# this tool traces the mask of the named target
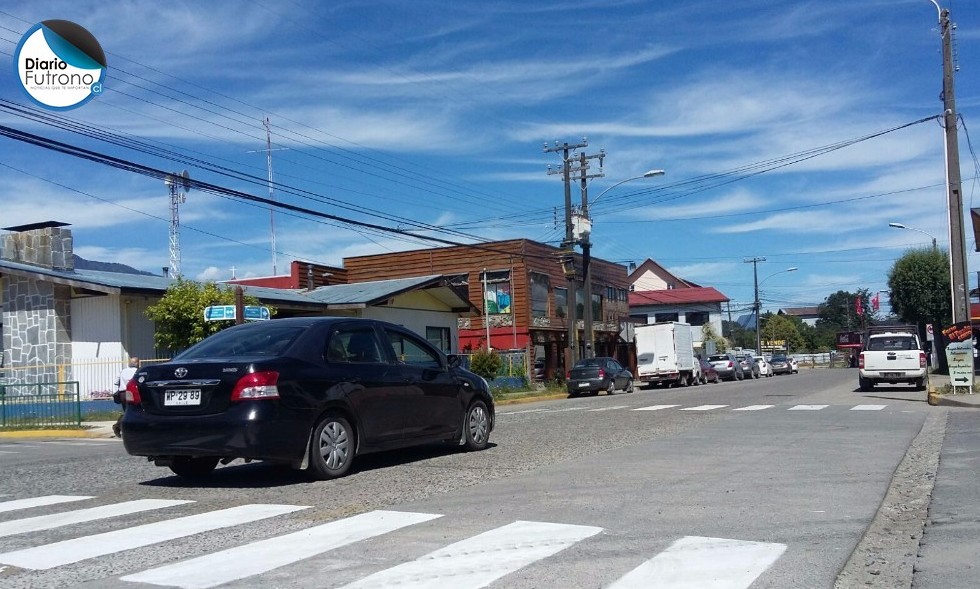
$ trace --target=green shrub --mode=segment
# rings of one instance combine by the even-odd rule
[[[503,360],[495,351],[482,349],[476,351],[472,356],[470,370],[488,380],[492,380],[496,377],[503,366]]]

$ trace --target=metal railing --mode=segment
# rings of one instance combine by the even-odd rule
[[[55,426],[68,426],[81,427],[81,405],[77,382],[53,382],[26,384],[0,384],[0,428],[16,429],[29,428],[43,428]]]
[[[77,387],[81,400],[98,400],[111,399],[115,381],[121,370],[127,365],[128,359],[117,357],[111,358],[77,358],[69,363],[45,365],[21,365],[4,367],[0,372],[0,385],[12,386],[39,380],[62,383],[73,382],[77,383]],[[168,359],[141,359],[141,366],[163,362]]]

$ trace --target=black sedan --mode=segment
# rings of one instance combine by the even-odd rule
[[[566,384],[569,396],[577,396],[584,393],[596,395],[601,391],[606,391],[608,395],[614,394],[617,389],[628,393],[634,390],[632,373],[625,368],[616,360],[610,357],[598,357],[577,361],[567,375]]]
[[[231,327],[205,339],[168,362],[141,368],[127,388],[122,430],[124,446],[131,455],[143,456],[179,475],[193,477],[209,474],[217,465],[237,459],[274,461],[307,471],[315,479],[328,479],[346,475],[356,455],[371,452],[434,442],[455,444],[477,451],[486,447],[494,424],[494,404],[486,380],[460,367],[454,356],[449,358],[418,335],[397,325],[366,319],[318,317],[273,320]]]

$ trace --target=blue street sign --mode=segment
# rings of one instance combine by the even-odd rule
[[[204,317],[206,321],[227,320],[235,320],[236,316],[235,307],[234,305],[222,305],[218,306],[209,306],[204,309]]]
[[[268,307],[260,306],[244,306],[244,317],[246,321],[251,321],[270,320],[270,311]]]

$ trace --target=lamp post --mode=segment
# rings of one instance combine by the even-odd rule
[[[592,297],[591,264],[591,246],[590,233],[582,234],[581,243],[583,250],[583,291],[584,306],[583,311],[585,358],[591,358],[595,357],[594,347]],[[645,178],[664,175],[666,171],[659,169],[648,171],[641,175],[625,179],[613,184],[601,192],[592,202],[593,206],[607,193],[614,188],[628,182]],[[586,220],[589,216],[589,205],[587,193],[583,192],[583,204],[582,215]],[[570,306],[575,304],[574,300],[569,302]]]
[[[918,232],[926,235],[931,238],[933,250],[937,250],[937,241],[936,237],[925,231],[899,223],[895,222],[891,222],[887,225],[893,228],[904,229]]]
[[[757,261],[765,261],[765,258],[753,258],[745,262],[752,262],[754,267],[754,300],[756,343],[756,353],[762,355],[761,342],[761,334],[760,315],[761,305],[759,297],[759,285],[776,275],[783,273],[797,271],[798,267],[791,267],[774,273],[766,277],[760,282],[757,277]]]

